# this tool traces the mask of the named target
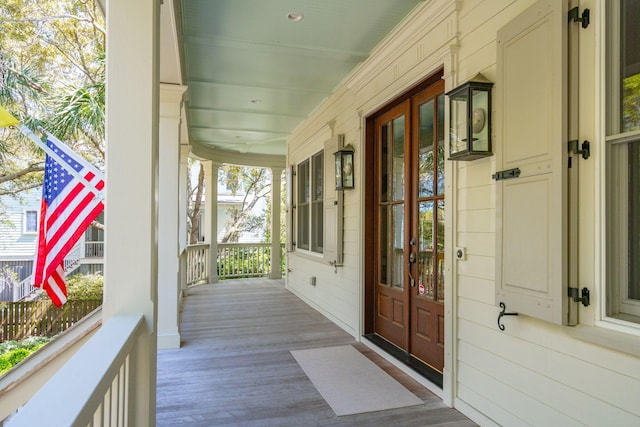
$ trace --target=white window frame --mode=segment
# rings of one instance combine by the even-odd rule
[[[323,241],[318,241],[323,239],[324,233],[314,233],[314,230],[323,230],[324,218],[324,161],[324,151],[322,150],[299,162],[296,166],[296,188],[295,192],[296,202],[295,206],[296,210],[295,227],[296,231],[296,250],[319,254],[323,254]],[[302,198],[301,193],[304,183],[308,184],[309,190],[308,197]],[[308,210],[308,222],[305,224],[300,216],[303,208]],[[302,167],[306,164],[306,175],[302,175]],[[316,162],[319,158],[321,165],[316,167]],[[316,174],[317,167],[320,167],[320,172]],[[316,191],[320,185],[320,194]],[[306,240],[301,239],[306,233]],[[304,182],[301,181],[305,178]]]
[[[620,69],[621,61],[620,54],[621,38],[620,23],[614,22],[620,15],[619,2],[608,2],[603,10],[606,16],[605,29],[602,33],[604,50],[601,57],[603,80],[603,107],[602,111],[605,147],[601,164],[603,197],[600,198],[602,216],[605,220],[601,222],[601,237],[602,289],[601,318],[607,326],[616,325],[633,332],[640,333],[640,300],[627,299],[629,282],[628,267],[630,262],[626,238],[629,229],[628,216],[628,148],[631,143],[640,143],[640,130],[624,132],[620,129],[620,119],[621,111],[620,102],[621,92]]]
[[[23,213],[23,228],[22,232],[26,235],[30,235],[37,234],[38,230],[39,220],[39,211],[37,210],[24,210]],[[35,215],[35,229],[33,230],[28,229],[28,222],[29,224],[28,218],[30,213],[34,213]]]

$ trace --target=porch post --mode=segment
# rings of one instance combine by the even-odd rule
[[[219,279],[217,272],[218,241],[217,239],[218,229],[217,225],[218,217],[218,205],[217,201],[218,193],[218,171],[220,163],[213,161],[204,161],[203,163],[205,170],[205,183],[206,187],[205,196],[206,203],[205,216],[205,239],[209,244],[209,283],[217,283]]]
[[[190,146],[186,143],[181,143],[180,148],[179,191],[179,198],[178,213],[179,217],[178,232],[179,256],[180,261],[179,270],[179,278],[180,290],[183,291],[186,289],[186,251],[188,243],[187,230],[187,222],[188,196],[187,192],[188,188],[188,159],[190,151]],[[180,300],[182,297],[182,292],[180,292]]]
[[[180,348],[178,297],[180,291],[179,280],[179,246],[178,242],[179,234],[178,228],[179,220],[179,188],[180,144],[179,140],[182,97],[186,87],[178,85],[161,84],[160,89],[159,184],[158,202],[159,206],[158,225],[158,349]]]
[[[272,177],[271,202],[271,269],[270,278],[274,279],[278,279],[282,278],[281,259],[280,228],[281,226],[280,217],[280,211],[281,195],[280,191],[281,187],[281,174],[284,168],[271,167]]]
[[[107,32],[106,53],[106,129],[107,153],[106,158],[104,303],[102,308],[103,324],[119,316],[143,314],[145,322],[136,343],[130,368],[132,389],[128,404],[130,411],[129,424],[139,426],[155,426],[157,346],[157,219],[159,99],[159,28],[160,2],[156,0],[140,0],[135,2],[119,1],[106,1]]]

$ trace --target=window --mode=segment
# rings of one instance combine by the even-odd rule
[[[323,253],[323,204],[324,188],[323,184],[324,164],[324,152],[320,152],[299,164],[297,168],[297,236],[297,247],[319,253]]]
[[[606,184],[605,210],[606,214],[606,246],[607,316],[640,323],[640,234],[640,52],[637,48],[637,41],[640,37],[640,27],[636,24],[640,19],[640,2],[633,0],[621,0],[616,2],[607,2],[607,45],[606,96],[607,108],[605,168]]]
[[[38,227],[38,211],[34,210],[29,210],[24,212],[23,225],[23,234],[33,234],[37,233]]]
[[[322,152],[312,156],[312,198],[311,202],[312,210],[312,225],[311,229],[312,235],[312,251],[322,253],[323,251],[323,175],[324,173],[323,156]]]

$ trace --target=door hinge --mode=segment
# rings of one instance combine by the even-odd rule
[[[581,296],[579,296],[579,289],[570,287],[568,289],[568,296],[573,299],[574,302],[581,302],[585,308],[590,305],[590,292],[588,288],[584,287],[581,291]]]
[[[507,179],[519,177],[522,171],[518,168],[512,168],[514,169],[505,170],[497,172],[491,176],[495,181]]]
[[[583,159],[587,160],[590,156],[590,141],[585,140],[579,148],[579,140],[572,140],[568,142],[568,152],[575,154],[581,154]]]
[[[590,9],[584,9],[581,15],[577,6],[568,11],[568,16],[569,22],[580,22],[583,29],[588,27],[590,23]]]

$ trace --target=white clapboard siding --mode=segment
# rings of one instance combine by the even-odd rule
[[[484,424],[491,421],[499,425],[640,425],[640,362],[639,357],[575,338],[571,328],[523,316],[502,318],[506,331],[499,331],[497,324],[499,308],[495,305],[496,227],[497,186],[491,175],[496,172],[496,156],[469,162],[448,162],[447,184],[455,184],[446,208],[453,210],[451,223],[454,233],[445,255],[451,260],[453,247],[466,247],[466,260],[453,261],[451,313],[446,319],[455,335],[447,344],[455,359],[446,369],[453,372],[454,384],[451,401],[466,414]],[[448,90],[481,72],[495,83],[497,75],[497,31],[533,4],[536,0],[432,0],[419,7],[397,31],[381,43],[378,48],[293,135],[289,142],[289,164],[323,148],[320,141],[310,148],[305,142],[330,122],[335,134],[342,134],[355,148],[356,189],[344,193],[344,266],[335,271],[320,258],[289,253],[288,287],[350,333],[359,335],[363,261],[362,256],[362,162],[364,158],[365,118],[443,66]],[[592,293],[596,300],[589,309],[580,312],[581,321],[592,325],[598,294]],[[592,259],[581,264],[587,282],[596,282]],[[580,225],[581,229],[594,234],[596,216],[591,212]],[[581,46],[593,45],[595,19],[581,41]],[[580,111],[595,112],[595,95],[590,92],[580,98],[590,105]],[[581,240],[586,252],[593,254],[594,237],[589,235]],[[588,183],[580,197],[587,202],[593,197],[594,183]],[[586,2],[594,14],[602,9],[593,2]],[[497,129],[493,127],[494,153],[501,148],[495,146]],[[316,276],[316,288],[309,285],[310,276]],[[594,79],[593,69],[581,76]],[[597,117],[588,116],[588,123],[598,123]],[[587,81],[586,86],[593,90],[598,85]],[[581,167],[593,167],[587,161]]]
[[[9,260],[31,260],[35,253],[37,234],[33,233],[24,234],[23,231],[24,212],[28,210],[33,211],[39,211],[40,207],[41,195],[40,190],[32,190],[22,195],[18,198],[6,196],[2,198],[2,207],[0,207],[0,242],[0,259]]]

